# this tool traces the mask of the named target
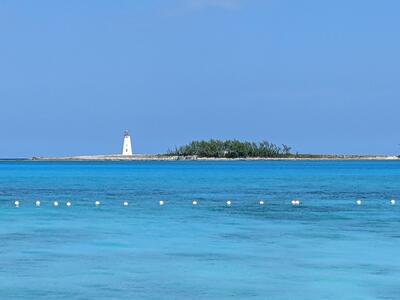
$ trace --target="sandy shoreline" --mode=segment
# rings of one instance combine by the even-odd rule
[[[383,161],[400,161],[400,158],[395,156],[332,156],[310,157],[294,157],[272,158],[264,158],[260,157],[254,158],[217,158],[195,157],[191,156],[189,157],[154,155],[136,155],[132,156],[110,155],[100,155],[96,156],[83,156],[61,157],[34,157],[27,160],[34,161],[330,161]]]

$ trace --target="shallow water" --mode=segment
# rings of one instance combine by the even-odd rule
[[[286,299],[400,299],[400,162],[344,162],[136,162],[128,163],[0,162],[0,299]],[[291,207],[290,202],[294,197],[302,201],[301,207]],[[389,205],[390,198],[399,198],[396,206]],[[13,202],[18,199],[22,205],[15,209]],[[362,199],[363,205],[355,206],[356,199]],[[51,205],[56,199],[60,202],[59,208]],[[36,208],[34,202],[41,199],[41,207]],[[101,207],[94,207],[95,200],[101,201]],[[72,207],[66,208],[66,200],[72,201]],[[198,200],[198,206],[191,205],[193,198]],[[225,206],[227,199],[232,201],[232,207]],[[159,206],[159,200],[165,200],[165,206]],[[130,202],[126,208],[122,204],[125,200]],[[259,205],[260,200],[266,201],[264,206]]]

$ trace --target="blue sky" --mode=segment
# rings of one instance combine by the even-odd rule
[[[265,139],[277,143],[285,143],[302,153],[387,154],[400,153],[399,117],[400,107],[400,34],[399,1],[338,0],[334,1],[306,0],[201,0],[141,1],[119,0],[19,1],[1,0],[0,8],[0,157],[120,153],[124,129],[130,129],[134,142],[134,151],[142,153],[161,152],[194,139],[233,138],[259,141]]]

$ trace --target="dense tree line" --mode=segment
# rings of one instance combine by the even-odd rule
[[[181,156],[215,157],[216,158],[240,158],[261,157],[265,158],[284,157],[292,156],[290,152],[291,148],[286,145],[278,146],[267,141],[257,142],[259,143],[235,140],[226,140],[224,141],[211,139],[207,141],[194,141],[186,145],[168,151],[168,155]]]

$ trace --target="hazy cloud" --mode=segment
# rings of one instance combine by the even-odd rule
[[[236,10],[240,9],[242,0],[178,0],[175,7],[170,8],[166,11],[168,15],[183,15],[188,13],[202,11],[206,9],[212,8],[216,8],[226,10]]]
[[[199,10],[204,9],[210,7],[217,7],[225,9],[239,9],[240,7],[240,0],[188,0],[186,1],[191,8],[195,10]]]

